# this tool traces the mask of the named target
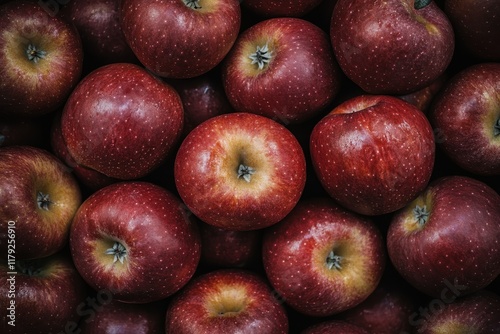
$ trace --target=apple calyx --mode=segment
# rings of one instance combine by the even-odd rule
[[[500,118],[498,118],[494,126],[494,136],[496,137],[500,136]]]
[[[416,221],[419,226],[422,227],[428,220],[430,213],[427,209],[426,205],[423,205],[421,208],[419,205],[415,205],[417,206],[413,209],[413,213]]]
[[[328,269],[330,270],[334,268],[337,270],[341,270],[342,268],[341,263],[342,265],[342,257],[338,255],[335,254],[333,250],[331,250],[326,259],[326,264]]]
[[[38,208],[45,211],[49,211],[50,207],[50,206],[53,202],[50,199],[50,198],[49,194],[45,194],[40,191],[40,192],[37,193],[37,202]]]
[[[251,180],[251,175],[255,174],[255,169],[249,166],[248,166],[241,164],[240,164],[237,172],[238,178],[243,178],[246,182],[250,182]]]
[[[125,259],[127,256],[127,251],[125,247],[119,242],[115,241],[112,247],[112,248],[107,249],[104,254],[112,255],[114,256],[113,263],[115,263],[118,261],[123,264]]]
[[[28,59],[36,64],[40,59],[44,59],[47,53],[48,52],[39,49],[34,45],[33,44],[29,44],[26,50],[26,54]]]
[[[29,276],[39,276],[42,271],[42,270],[39,264],[34,260],[28,260],[26,261],[18,261],[16,264],[17,270],[23,274]]]
[[[257,64],[259,70],[262,70],[266,64],[267,64],[271,61],[272,55],[272,51],[270,51],[268,45],[266,44],[263,46],[257,46],[256,52],[252,53],[249,57],[252,61],[251,64]]]
[[[199,0],[183,0],[184,4],[190,8],[195,9],[200,9],[202,8],[200,4],[199,5]]]
[[[414,4],[414,8],[417,10],[421,9],[429,5],[432,1],[433,0],[415,0]]]

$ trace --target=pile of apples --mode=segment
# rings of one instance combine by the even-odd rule
[[[500,333],[500,6],[496,0],[157,0],[19,0],[0,2],[0,291],[1,333],[262,333]]]

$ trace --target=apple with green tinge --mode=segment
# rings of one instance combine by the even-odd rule
[[[496,334],[500,332],[500,319],[498,315],[500,314],[500,296],[486,290],[481,290],[469,296],[466,296],[451,303],[444,303],[440,304],[438,311],[430,312],[422,318],[416,320],[416,333],[429,334],[468,333],[478,333],[476,334],[489,333]]]
[[[225,269],[212,271],[194,279],[171,300],[167,310],[165,328],[166,334],[185,334],[198,333],[209,334],[232,333],[259,334],[288,334],[288,320],[286,312],[275,296],[265,280],[253,272],[235,269]]]
[[[2,228],[0,239],[1,258],[7,257],[7,247],[11,242],[7,232],[8,227],[15,226],[15,258],[19,260],[24,259],[31,259],[48,256],[61,250],[67,243],[71,221],[82,200],[79,185],[69,169],[51,153],[43,149],[27,146],[8,146],[0,149],[0,220]]]
[[[482,175],[500,175],[500,63],[477,63],[462,70],[445,83],[443,89],[435,100],[429,114],[429,118],[434,128],[438,130],[442,139],[439,144],[445,153],[460,167],[472,173]]]
[[[360,95],[343,102],[317,123],[310,136],[310,147],[312,163],[320,182],[331,197],[350,210],[366,215],[378,215],[393,212],[403,207],[416,197],[427,186],[433,170],[435,154],[435,146],[433,130],[426,116],[414,106],[395,97],[380,95]]]
[[[432,0],[392,0],[384,1],[362,0],[338,0],[331,19],[330,36],[336,58],[345,74],[365,91],[372,94],[406,94],[425,87],[445,72],[453,57],[455,40],[452,26],[447,17]]]
[[[196,77],[209,71],[218,65],[227,54],[233,45],[238,35],[241,22],[241,12],[239,0],[159,0],[155,1],[143,0],[123,0],[121,6],[121,16],[122,28],[128,43],[141,63],[152,72],[162,77],[173,78],[185,78]]]
[[[298,203],[291,213],[279,223],[266,230],[263,237],[263,265],[269,281],[286,303],[301,313],[310,316],[330,316],[354,307],[366,299],[377,287],[384,271],[386,258],[384,243],[381,232],[368,218],[353,213],[341,207],[328,198],[312,198]]]
[[[262,115],[285,124],[302,122],[321,112],[330,104],[340,88],[340,70],[337,66],[327,34],[317,26],[305,20],[297,18],[272,18],[257,23],[241,33],[221,67],[224,87],[228,98],[234,109]]]
[[[500,195],[484,183],[472,178],[461,176],[446,176],[433,181],[422,194],[392,217],[387,236],[387,248],[391,261],[400,274],[417,289],[432,297],[449,299],[453,295],[464,295],[487,287],[500,273]]]
[[[181,100],[175,89],[152,75],[140,66],[126,63],[114,63],[97,68],[81,80],[66,102],[61,118],[61,131],[69,153],[77,165],[95,170],[109,177],[125,180],[143,177],[159,166],[175,148],[182,131],[184,114]]]
[[[72,256],[76,267],[87,283],[97,291],[104,289],[111,292],[114,299],[124,302],[137,303],[147,303],[163,299],[175,293],[189,281],[195,272],[200,258],[201,246],[198,228],[189,218],[181,201],[168,191],[152,183],[131,181],[110,185],[95,192],[83,202],[75,215],[71,226],[70,245]]]
[[[302,17],[318,6],[323,0],[246,0],[241,3],[244,7],[259,15],[266,17]]]
[[[236,230],[254,230],[271,226],[285,217],[297,203],[305,186],[306,176],[306,167],[305,156],[299,143],[292,133],[282,125],[266,117],[248,113],[231,113],[214,117],[201,124],[189,133],[182,143],[177,153],[174,169],[175,183],[180,196],[190,211],[206,223],[222,228]]]
[[[81,41],[77,31],[73,26],[59,17],[50,15],[38,4],[32,1],[13,1],[0,5],[0,114],[11,114],[32,116],[50,113],[62,105],[80,78],[82,70],[83,56]]]
[[[12,268],[3,260],[0,264],[0,306],[2,310],[2,323],[0,327],[1,332],[7,334],[30,333],[35,334],[58,333],[75,330],[79,320],[78,307],[87,297],[87,286],[75,268],[69,257],[64,253],[59,253],[51,256],[34,260],[18,260]]]

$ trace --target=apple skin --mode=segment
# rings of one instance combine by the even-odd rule
[[[81,41],[77,31],[73,26],[59,17],[50,15],[38,3],[27,1],[12,1],[0,6],[0,61],[0,114],[31,116],[36,116],[52,112],[62,105],[80,78],[82,72],[83,56]],[[36,50],[46,52],[42,58],[36,57],[31,61],[27,55],[29,45],[35,46]]]
[[[496,0],[444,0],[444,11],[452,22],[456,35],[457,44],[464,47],[469,54],[473,55],[476,59],[484,61],[500,61],[500,45],[498,42],[500,39],[500,28],[498,22],[498,17],[500,17],[500,7]]]
[[[448,75],[445,73],[432,82],[432,83],[425,87],[416,91],[407,94],[396,96],[399,98],[415,106],[425,114],[428,116],[431,106],[434,100],[448,80]]]
[[[392,263],[399,273],[412,285],[420,291],[432,297],[441,298],[451,284],[456,286],[460,295],[471,293],[487,286],[500,274],[500,247],[498,243],[500,236],[500,195],[483,182],[465,176],[446,176],[434,180],[421,195],[393,216],[387,234],[387,248]],[[421,213],[417,212],[419,206]]]
[[[148,0],[122,0],[121,13],[122,28],[128,43],[141,63],[152,72],[162,77],[171,78],[189,78],[198,76],[209,71],[219,64],[233,46],[239,32],[241,21],[241,12],[239,0],[199,0],[195,2],[202,8],[194,9],[185,4],[187,0],[158,0],[153,2]]]
[[[427,186],[433,170],[435,154],[435,146],[433,130],[425,115],[414,106],[395,97],[380,95],[360,95],[343,102],[317,123],[311,134],[310,145],[312,164],[321,183],[330,196],[348,209],[364,215],[380,215],[396,211],[410,202]]]
[[[229,101],[235,110],[250,112],[268,117],[286,125],[293,123],[299,123],[311,118],[325,109],[333,100],[340,88],[340,70],[337,66],[327,34],[314,24],[299,18],[273,18],[256,23],[240,34],[234,46],[222,64],[221,69],[224,88]],[[259,69],[259,63],[254,63],[250,57],[258,48],[266,45],[271,53],[269,62]]]
[[[191,131],[181,144],[176,156],[174,170],[175,184],[180,196],[190,211],[203,221],[214,226],[232,230],[254,230],[271,226],[285,217],[297,203],[305,186],[306,176],[306,166],[304,154],[300,145],[292,133],[281,124],[263,116],[243,112],[220,115],[207,120]],[[252,168],[255,174],[238,172],[241,166]]]
[[[368,334],[370,333],[358,325],[349,323],[341,320],[324,320],[310,326],[300,333],[303,334],[320,334],[331,333],[354,334]]]
[[[416,333],[428,334],[451,333],[498,333],[500,328],[500,321],[498,316],[500,313],[500,296],[487,290],[481,290],[473,294],[459,299],[451,303],[447,304],[436,312],[432,312],[427,318],[423,318],[416,320],[417,324]]]
[[[84,301],[87,295],[87,286],[80,276],[66,253],[58,253],[51,256],[30,261],[16,261],[15,276],[8,273],[14,271],[8,268],[6,262],[0,263],[0,306],[4,315],[0,329],[2,333],[27,333],[40,334],[64,332],[67,324],[76,324],[80,318],[77,309],[79,304]],[[8,325],[10,311],[7,309],[12,301],[15,301],[15,326]],[[14,288],[15,297],[8,298]],[[15,287],[10,286],[14,281]],[[10,280],[13,276],[14,280]]]
[[[93,317],[89,317],[81,320],[80,323],[81,334],[93,334],[97,333],[106,334],[118,333],[123,334],[164,334],[164,327],[166,306],[163,301],[145,304],[137,304],[123,303],[112,299],[110,302],[97,309]]]
[[[80,81],[66,103],[61,118],[62,134],[70,155],[77,164],[97,171],[109,177],[125,180],[135,179],[145,176],[161,164],[174,149],[181,135],[183,124],[183,109],[181,100],[174,88],[155,77],[141,67],[126,63],[116,63],[103,66],[93,71]]]
[[[138,61],[125,39],[120,20],[120,0],[89,0],[85,1],[69,1],[62,9],[63,15],[75,25],[81,38],[84,51],[87,60],[97,65],[94,66],[101,66],[106,64],[124,62],[137,63]]]
[[[286,311],[276,298],[265,280],[256,273],[239,269],[221,269],[212,271],[197,277],[190,282],[171,300],[166,313],[165,332],[169,334],[181,334],[198,333],[209,334],[230,333],[261,334],[288,334],[288,321]]]
[[[268,1],[264,0],[246,0],[241,3],[246,8],[263,17],[302,17],[318,6],[323,0],[278,0],[280,1],[272,0]]]
[[[300,201],[290,214],[279,223],[266,230],[263,237],[262,255],[264,268],[269,281],[286,303],[301,313],[310,316],[323,317],[337,314],[357,305],[367,298],[377,287],[384,271],[386,257],[382,234],[368,218],[357,215],[339,206],[330,199],[326,198],[314,198]],[[340,257],[340,270],[335,267],[329,268],[328,259],[331,252]]]
[[[76,180],[67,167],[51,153],[43,149],[27,146],[10,146],[0,148],[0,217],[2,228],[0,235],[0,247],[2,251],[1,258],[6,257],[8,244],[7,223],[11,221],[15,222],[15,248],[16,260],[33,259],[48,256],[61,250],[67,243],[71,221],[82,201],[80,187]]]
[[[75,266],[89,285],[97,291],[104,289],[112,292],[114,299],[124,302],[137,303],[147,303],[166,298],[176,292],[190,280],[198,265],[201,249],[199,232],[197,226],[189,220],[181,201],[170,192],[151,183],[134,181],[126,181],[108,186],[95,192],[82,203],[73,220],[70,236],[70,246]],[[126,253],[122,264],[117,254],[108,254],[107,251],[118,244],[122,245]]]
[[[460,167],[474,174],[481,175],[500,175],[500,63],[480,63],[469,66],[462,70],[445,83],[443,89],[435,100],[429,116],[430,121],[434,128],[438,130],[443,139],[439,144],[445,153]]]
[[[372,1],[368,0],[338,0],[331,19],[330,36],[336,58],[345,74],[365,91],[371,94],[406,94],[425,87],[445,72],[453,57],[455,40],[452,27],[447,17],[434,2],[420,9],[415,9],[413,0]]]

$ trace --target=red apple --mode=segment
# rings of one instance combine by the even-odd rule
[[[0,149],[0,220],[2,227],[0,234],[1,259],[7,257],[8,251],[15,237],[15,259],[33,259],[51,255],[62,249],[67,243],[71,221],[81,202],[81,195],[79,185],[67,167],[51,153],[43,149],[27,146],[7,146]],[[7,228],[12,229],[12,234],[7,232]]]
[[[500,329],[500,319],[498,316],[500,313],[500,296],[485,290],[481,290],[469,296],[454,301],[450,303],[431,301],[429,308],[421,309],[421,317],[414,321],[416,328],[416,333],[428,334],[451,333],[499,333]]]
[[[454,51],[454,33],[448,18],[434,2],[427,0],[418,1],[404,0],[373,1],[369,0],[339,0],[334,9],[331,21],[330,35],[336,58],[345,74],[365,91],[374,94],[405,94],[425,87],[444,73],[451,61]]]
[[[399,98],[416,106],[416,107],[427,115],[432,104],[434,100],[445,84],[447,82],[448,78],[446,74],[443,74],[427,86],[423,88],[413,92],[407,94],[396,96]]]
[[[137,304],[123,303],[112,299],[104,305],[100,305],[96,311],[90,316],[83,318],[80,322],[80,334],[93,334],[97,333],[106,334],[118,333],[123,334],[164,334],[165,312],[166,308],[163,302],[159,302],[144,304]],[[88,311],[82,312],[87,313]]]
[[[72,331],[76,326],[79,319],[78,306],[86,297],[87,287],[70,260],[63,252],[49,257],[26,261],[19,260],[11,267],[4,262],[0,263],[0,306],[2,310],[2,322],[0,328],[1,332],[7,334],[31,333],[33,334],[60,333]]]
[[[75,28],[67,22],[57,16],[52,16],[38,4],[32,1],[12,1],[0,6],[0,114],[11,114],[31,116],[45,114],[53,111],[64,104],[65,100],[81,76],[83,59],[81,40]]]
[[[123,0],[121,10],[122,28],[127,41],[141,63],[152,72],[162,77],[175,78],[188,78],[197,76],[208,72],[221,62],[233,45],[239,32],[241,21],[241,13],[239,0],[160,0],[152,2],[148,0]]]
[[[481,60],[500,61],[500,26],[497,21],[500,16],[500,6],[496,0],[444,0],[444,10],[452,23],[456,33],[457,44],[464,47],[468,53]]]
[[[340,71],[337,67],[328,37],[324,31],[310,22],[296,18],[274,18],[259,22],[241,33],[222,66],[223,82],[227,96],[234,109],[263,115],[285,124],[301,122],[312,117],[322,111],[335,98],[340,86]]]
[[[448,176],[435,179],[422,194],[400,211],[393,216],[387,235],[387,245],[390,258],[394,266],[407,281],[419,290],[431,296],[439,298],[448,298],[451,293],[462,295],[484,288],[500,274],[500,219],[500,195],[484,183],[477,180],[461,176]]]
[[[241,3],[245,8],[265,17],[301,17],[305,15],[320,4],[323,0],[278,0],[280,1],[272,0],[246,0]]]
[[[200,256],[200,238],[197,226],[190,222],[181,201],[168,191],[151,183],[129,181],[114,184],[98,190],[85,200],[75,215],[71,228],[70,245],[74,263],[84,279],[97,291],[105,289],[111,292],[115,300],[133,303],[147,303],[163,299],[177,291],[190,280],[198,264]]]
[[[248,113],[231,113],[214,117],[206,121],[191,131],[182,143],[177,153],[174,169],[175,183],[180,196],[188,208],[199,218],[206,223],[222,228],[236,230],[255,230],[275,224],[287,215],[299,200],[305,184],[306,174],[305,158],[301,146],[291,132],[280,124],[266,117]]]
[[[303,334],[324,334],[328,333],[355,334],[368,334],[370,333],[358,325],[349,323],[341,320],[324,320],[310,326],[300,333]]]
[[[62,134],[69,153],[77,164],[101,173],[109,177],[120,179],[134,179],[144,176],[160,165],[176,145],[181,133],[183,124],[183,112],[181,99],[175,89],[153,76],[144,69],[136,65],[124,63],[115,63],[98,68],[83,78],[70,96],[64,108],[61,118]]]
[[[431,122],[443,138],[439,143],[444,152],[458,165],[466,170],[475,174],[486,175],[500,175],[500,63],[480,63],[468,67],[462,70],[446,82],[443,89],[435,100],[429,116]]]
[[[425,115],[413,105],[394,97],[379,95],[362,95],[347,100],[335,108],[316,125],[312,132],[310,140],[312,164],[320,181],[328,193],[343,206],[356,212],[367,215],[377,215],[389,213],[400,209],[416,197],[427,186],[432,173],[435,154],[435,147],[433,131]]]
[[[100,0],[72,1],[66,0],[67,4],[63,7],[64,15],[74,23],[81,37],[86,60],[94,64],[103,65],[111,63],[124,62],[137,62],[137,59],[126,41],[122,29],[120,18],[120,0]]]
[[[196,278],[180,291],[170,303],[167,310],[165,330],[167,334],[179,334],[202,333],[207,334],[234,333],[257,334],[288,334],[288,319],[284,308],[275,297],[267,284],[261,277],[254,273],[241,270],[230,269],[212,271]]]
[[[357,305],[366,299],[376,288],[383,274],[385,262],[384,244],[381,233],[368,218],[356,215],[335,204],[330,198],[312,198],[300,202],[285,219],[265,231],[263,239],[263,264],[269,281],[286,303],[301,313],[312,316],[328,316],[342,312]]]

